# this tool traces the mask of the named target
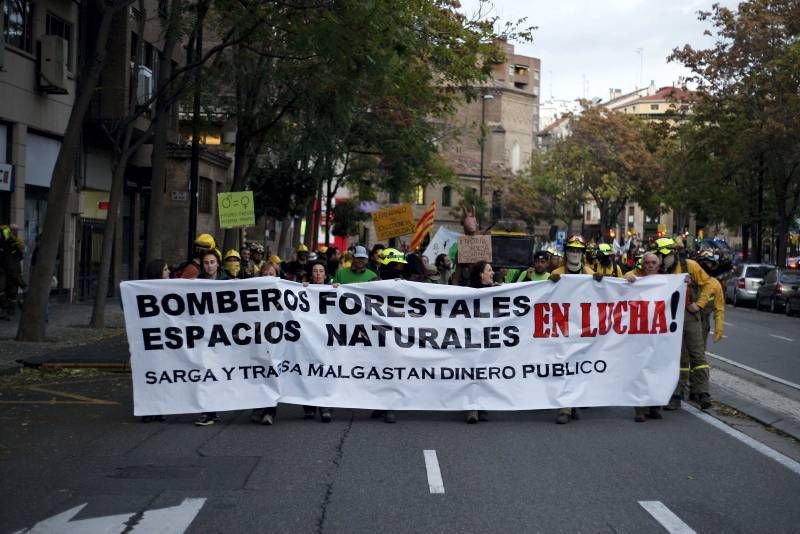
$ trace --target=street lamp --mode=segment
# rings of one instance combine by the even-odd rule
[[[494,99],[494,96],[490,94],[483,94],[481,100],[481,122],[480,145],[480,151],[479,192],[479,198],[482,202],[483,198],[484,172],[484,151],[486,134],[485,129],[485,113],[486,101]]]

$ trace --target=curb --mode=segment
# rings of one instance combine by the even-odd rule
[[[787,418],[784,414],[764,407],[760,405],[721,388],[718,388],[713,398],[720,403],[747,416],[761,424],[779,431],[787,435],[796,440],[800,441],[800,423],[791,418]]]

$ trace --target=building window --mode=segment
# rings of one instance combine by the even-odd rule
[[[5,42],[12,46],[30,53],[33,52],[32,26],[33,12],[32,3],[27,0],[6,0],[3,4],[3,30]]]
[[[425,190],[424,186],[419,185],[415,187],[414,198],[415,204],[420,205],[425,205]]]
[[[655,111],[659,110],[659,104],[651,104],[650,107],[651,110]]]
[[[660,223],[660,217],[659,213],[654,215],[645,215],[645,224],[656,224]]]
[[[57,16],[48,12],[46,15],[46,35],[55,35],[61,37],[67,41],[67,64],[69,69],[73,71],[73,40],[72,36],[73,32],[73,28],[72,24]]]
[[[212,180],[206,178],[200,177],[198,191],[198,211],[201,213],[212,213],[212,206],[213,184]]]
[[[450,207],[451,205],[452,188],[449,186],[445,186],[442,190],[442,207]]]
[[[521,166],[520,147],[518,142],[515,142],[512,148],[511,155],[511,166],[512,172],[517,173],[520,169]]]

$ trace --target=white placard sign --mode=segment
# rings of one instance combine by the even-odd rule
[[[556,283],[548,281],[513,284],[479,290],[443,285],[390,281],[338,286],[304,285],[269,277],[233,281],[167,280],[123,282],[122,293],[134,384],[134,412],[138,415],[234,410],[286,403],[347,408],[438,410],[515,410],[582,406],[642,406],[666,404],[677,382],[685,297],[684,275],[653,275],[634,282],[569,274]]]

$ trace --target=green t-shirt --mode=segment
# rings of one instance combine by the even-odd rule
[[[373,281],[378,279],[378,275],[374,272],[368,269],[361,273],[355,273],[349,268],[338,269],[331,283],[346,284],[368,282]]]
[[[529,276],[526,269],[526,271],[523,271],[517,280],[517,282],[530,281],[540,281],[549,279],[550,274],[547,272],[538,275],[535,271]]]

